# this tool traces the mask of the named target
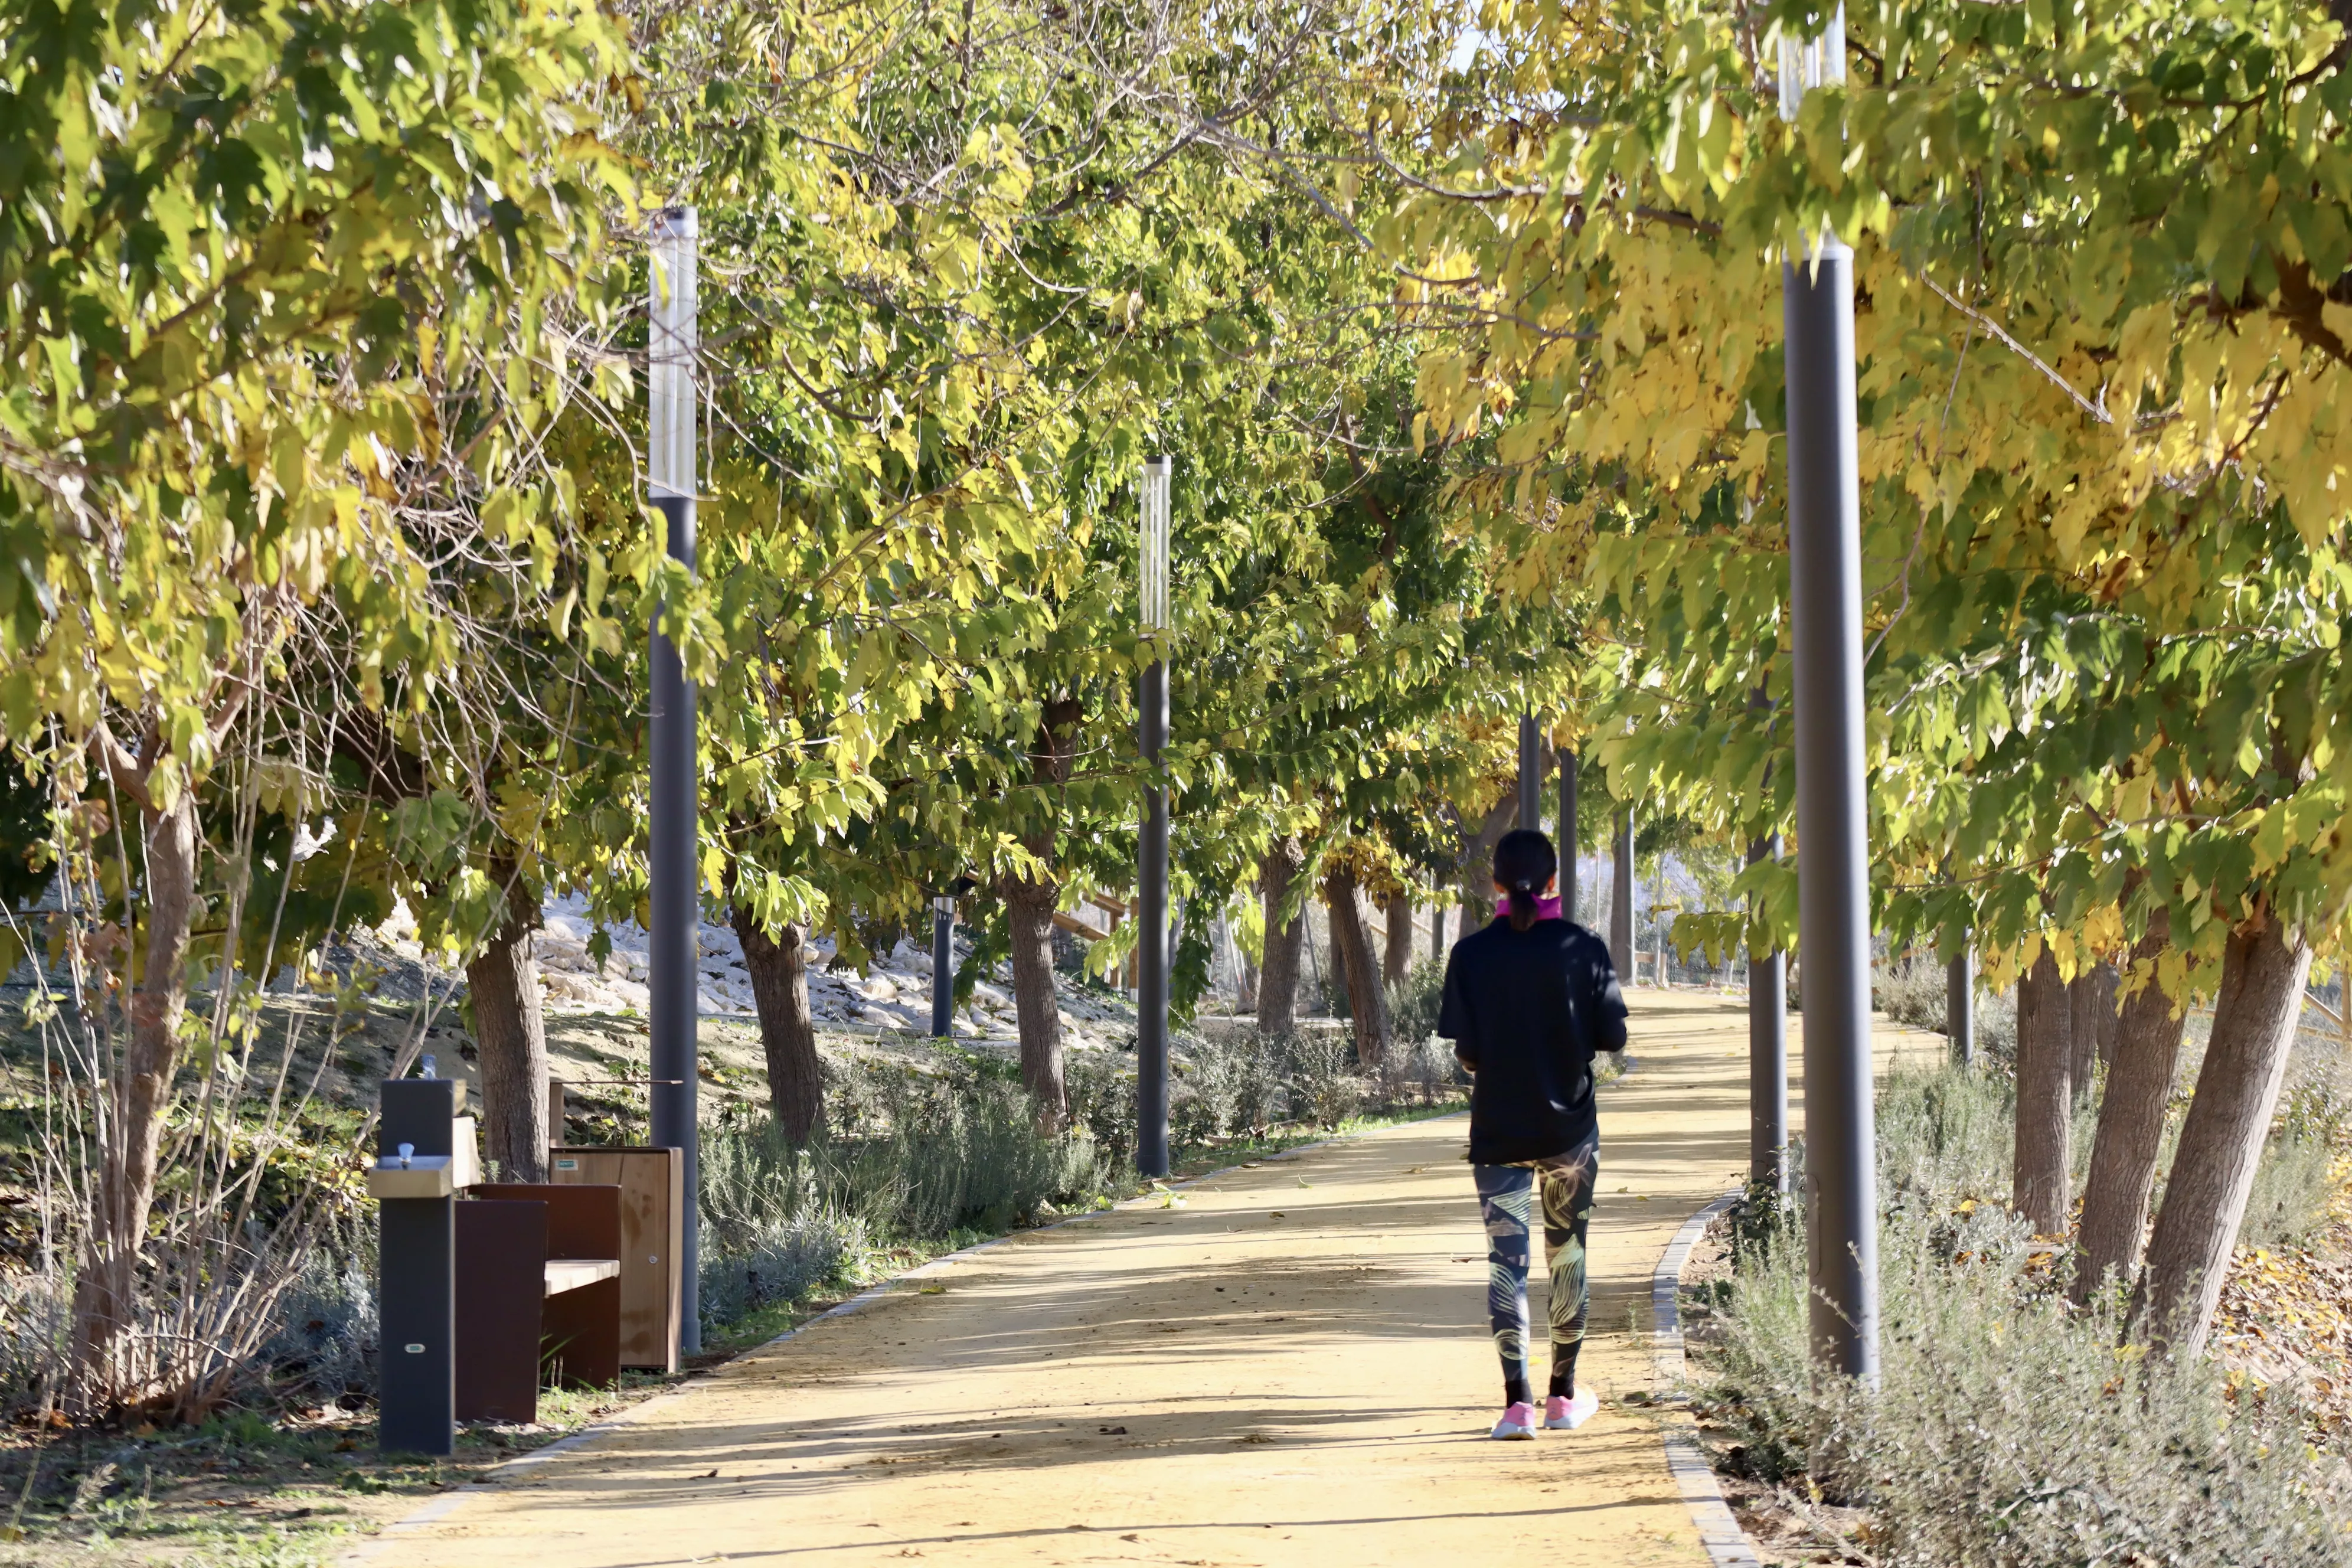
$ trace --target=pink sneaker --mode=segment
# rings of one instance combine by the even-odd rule
[[[1597,1394],[1587,1389],[1577,1392],[1573,1397],[1550,1396],[1547,1399],[1544,1425],[1546,1428],[1572,1430],[1580,1426],[1598,1411]]]
[[[1537,1418],[1533,1405],[1526,1401],[1510,1404],[1491,1434],[1492,1438],[1505,1440],[1531,1440],[1535,1437]]]

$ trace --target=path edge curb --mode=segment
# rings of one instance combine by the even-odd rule
[[[1669,1470],[1685,1503],[1713,1568],[1761,1568],[1759,1556],[1727,1504],[1707,1456],[1688,1426],[1668,1426],[1661,1433]],[[1682,1386],[1686,1372],[1685,1340],[1679,1319],[1678,1293],[1689,1257],[1711,1223],[1738,1201],[1737,1188],[1706,1205],[1685,1222],[1653,1269],[1652,1291],[1654,1401],[1675,1406],[1687,1400]]]
[[[558,1459],[637,1419],[642,1414],[694,1393],[715,1380],[722,1370],[789,1341],[827,1321],[859,1311],[897,1292],[901,1285],[1015,1240],[1129,1209],[1151,1206],[1165,1195],[1258,1165],[1285,1160],[1387,1131],[1386,1127],[1370,1127],[1306,1142],[1171,1183],[1156,1181],[1148,1192],[1108,1205],[1055,1219],[1049,1224],[1005,1233],[940,1256],[880,1281],[799,1324],[687,1378],[671,1388],[604,1416],[541,1447],[498,1464],[354,1542],[333,1559],[339,1568],[360,1568],[404,1537],[439,1521],[471,1496],[497,1491],[541,1465]],[[1412,1125],[1468,1115],[1465,1108],[1403,1119],[1387,1127]]]

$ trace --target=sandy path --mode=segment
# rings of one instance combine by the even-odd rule
[[[735,1362],[686,1394],[646,1407],[605,1435],[365,1551],[370,1563],[457,1568],[542,1562],[554,1568],[639,1568],[700,1562],[862,1563],[928,1557],[968,1563],[1426,1564],[1475,1562],[1534,1549],[1557,1563],[1705,1563],[1650,1419],[1615,1401],[1649,1384],[1649,1272],[1682,1218],[1741,1178],[1746,1143],[1744,1009],[1738,1001],[1636,992],[1635,1071],[1605,1091],[1589,1381],[1604,1395],[1603,1412],[1580,1432],[1505,1446],[1484,1437],[1501,1399],[1483,1320],[1484,1238],[1461,1152],[1466,1124],[1458,1117],[1401,1127],[1235,1172],[1186,1190],[1181,1207],[1135,1207],[1018,1239],[936,1269],[866,1308]]]

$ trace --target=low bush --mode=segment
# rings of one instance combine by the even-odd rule
[[[2239,1237],[2240,1245],[2274,1247],[2301,1246],[2312,1240],[2326,1222],[2336,1185],[2336,1152],[2323,1140],[2283,1132],[2270,1139],[2257,1170]]]
[[[1188,1037],[1179,1043],[1183,1058],[1171,1104],[1171,1135],[1180,1145],[1206,1145],[1226,1136],[1261,1137],[1288,1115],[1290,1096],[1282,1054],[1253,1030],[1213,1038]]]
[[[372,1226],[353,1225],[348,1234],[321,1239],[304,1258],[299,1273],[281,1300],[279,1331],[264,1345],[260,1360],[282,1394],[331,1403],[373,1392],[378,1336],[375,1239]]]
[[[1435,1034],[1444,979],[1444,965],[1442,960],[1425,958],[1412,965],[1405,976],[1387,989],[1394,1040],[1401,1048],[1421,1047]]]
[[[1873,1005],[1897,1023],[1933,1033],[1948,1033],[1948,971],[1944,963],[1928,955],[1913,954],[1879,961],[1873,968]],[[2015,995],[1994,994],[1979,985],[1976,997],[1976,1044],[1980,1056],[2004,1064],[2015,1061]]]
[[[1951,1071],[1893,1079],[1880,1093],[1882,1384],[1875,1394],[1815,1374],[1807,1353],[1808,1289],[1801,1215],[1790,1207],[1751,1217],[1721,1314],[1722,1336],[1705,1357],[1700,1407],[1720,1436],[1727,1468],[1780,1488],[1801,1518],[1821,1502],[1866,1507],[1871,1560],[1888,1568],[2116,1563],[2319,1565],[2352,1562],[2352,1506],[2340,1464],[2313,1458],[2284,1401],[2229,1400],[2223,1373],[2209,1362],[2177,1366],[2121,1344],[2115,1303],[2075,1312],[2053,1288],[2051,1262],[2001,1203],[2010,1155],[2009,1090],[1996,1076]],[[2284,1194],[2297,1187],[2300,1155],[2273,1153],[2268,1179]]]
[[[729,1249],[704,1258],[698,1273],[700,1312],[706,1322],[738,1322],[766,1306],[800,1300],[820,1287],[842,1277],[866,1248],[866,1228],[860,1221],[820,1205],[788,1215],[774,1216],[732,1236]]]
[[[1916,954],[1882,960],[1873,967],[1873,1005],[1896,1022],[1916,1028],[1940,1033],[1947,1028],[1948,972],[1943,963]]]
[[[1171,1132],[1180,1145],[1206,1146],[1229,1138],[1259,1138],[1284,1125],[1329,1129],[1367,1110],[1390,1110],[1412,1104],[1433,1104],[1452,1091],[1454,1065],[1449,1046],[1426,1035],[1414,1043],[1396,1043],[1378,1068],[1367,1072],[1349,1037],[1338,1030],[1309,1029],[1276,1037],[1246,1031],[1213,1039],[1187,1038],[1171,1105]],[[1129,1097],[1123,1113],[1132,1117],[1132,1073],[1121,1085]]]

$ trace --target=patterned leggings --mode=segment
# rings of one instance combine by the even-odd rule
[[[1535,1194],[1539,1185],[1549,1276],[1549,1320],[1552,1349],[1551,1394],[1572,1395],[1575,1363],[1584,1336],[1589,1307],[1586,1241],[1597,1176],[1597,1137],[1563,1154],[1524,1163],[1472,1167],[1489,1244],[1488,1312],[1510,1403],[1530,1399],[1527,1376],[1528,1315],[1527,1290]]]

